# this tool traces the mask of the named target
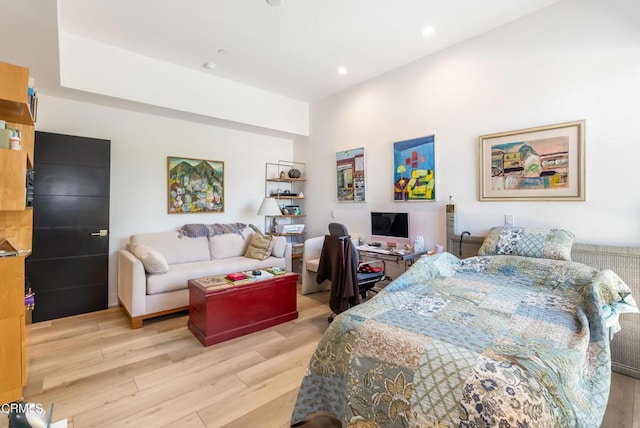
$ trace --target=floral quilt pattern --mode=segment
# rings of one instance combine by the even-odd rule
[[[461,260],[450,254],[444,253],[431,257],[424,257],[370,301],[354,307],[336,317],[317,346],[301,385],[292,418],[294,423],[317,411],[326,410],[342,419],[345,427],[356,428],[387,427],[562,427],[566,426],[599,427],[608,401],[610,378],[610,355],[608,337],[603,320],[604,308],[613,308],[622,300],[628,308],[638,311],[626,285],[612,271],[600,271],[575,262],[515,256],[482,256]]]

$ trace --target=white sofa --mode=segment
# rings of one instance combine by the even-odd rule
[[[254,232],[248,226],[240,233],[228,233],[219,235],[189,238],[176,231],[132,235],[126,248],[118,251],[118,299],[130,317],[132,328],[140,328],[144,319],[188,309],[189,300],[187,283],[189,279],[278,266],[291,272],[291,244],[286,242],[286,237],[273,237],[274,244],[271,256],[261,260],[244,256]],[[155,269],[163,264],[168,270],[164,273],[148,273],[165,269]],[[155,257],[145,257],[144,250],[149,254]],[[141,257],[145,262],[138,258],[134,253]]]
[[[324,236],[316,237],[305,240],[303,248],[302,275],[302,280],[301,293],[304,295],[326,290],[329,290],[331,286],[331,282],[326,280],[319,284],[316,281],[316,277],[319,264],[319,260],[324,240]],[[355,246],[359,246],[360,235],[351,235],[351,239]]]

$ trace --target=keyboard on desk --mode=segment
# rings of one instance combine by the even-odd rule
[[[356,247],[359,251],[363,251],[376,253],[383,254],[391,254],[391,251],[384,248],[378,247],[369,246],[365,245],[361,245],[361,246]]]

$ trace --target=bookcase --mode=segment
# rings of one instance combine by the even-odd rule
[[[305,233],[304,229],[306,213],[304,204],[306,196],[304,193],[306,180],[306,163],[281,160],[273,163],[266,163],[265,170],[265,196],[275,198],[281,210],[281,214],[274,216],[267,216],[265,230],[275,235],[286,237],[288,242],[292,242],[292,259],[301,259]],[[297,227],[301,228],[301,231],[290,231]]]
[[[0,149],[0,240],[7,239],[19,250],[19,254],[0,258],[0,331],[3,335],[0,344],[0,403],[8,403],[22,398],[22,388],[26,384],[27,368],[25,314],[25,258],[30,254],[32,237],[33,212],[31,207],[27,207],[26,173],[33,165],[34,133],[33,102],[29,102],[29,69],[11,64],[0,62],[0,119],[6,121],[6,127],[20,131],[21,141],[21,150]]]

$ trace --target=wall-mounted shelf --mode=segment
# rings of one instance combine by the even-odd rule
[[[0,113],[4,121],[23,124],[32,126],[34,125],[34,121],[30,111],[28,105],[23,102],[23,103],[6,100],[0,100]]]
[[[285,183],[286,182],[290,183],[299,182],[304,182],[307,180],[304,178],[267,178],[266,181],[269,182],[281,182]]]

